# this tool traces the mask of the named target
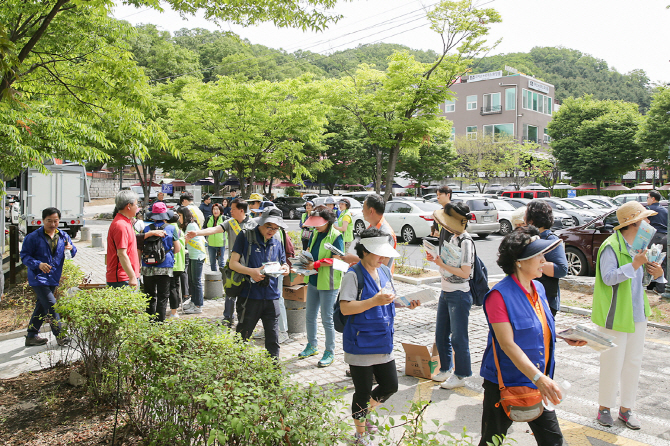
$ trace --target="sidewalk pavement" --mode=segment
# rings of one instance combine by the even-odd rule
[[[573,387],[557,411],[566,442],[569,446],[636,445],[646,444],[662,446],[670,446],[670,336],[670,332],[649,327],[647,334],[636,411],[643,425],[641,431],[631,431],[618,421],[613,428],[605,428],[596,423],[599,370],[598,353],[587,347],[571,347],[561,340],[557,341],[555,379],[569,381]],[[404,375],[405,355],[401,344],[405,342],[432,346],[434,340],[437,300],[414,310],[398,309],[395,323],[395,343],[394,352],[399,378],[399,391],[383,406],[391,409],[390,416],[406,413],[412,401],[431,400],[425,416],[427,420],[436,419],[443,423],[449,423],[449,431],[458,435],[466,427],[469,434],[476,437],[480,431],[482,391],[479,370],[488,335],[488,327],[481,307],[473,307],[470,316],[470,346],[473,376],[467,379],[465,387],[446,391],[431,381]],[[345,404],[350,404],[353,387],[352,380],[344,375],[348,367],[343,361],[341,335],[336,335],[337,345],[334,364],[326,369],[316,367],[321,355],[300,360],[296,357],[308,341],[303,334],[291,334],[291,342],[281,345],[281,359],[292,378],[300,382],[314,382],[320,385],[331,385],[345,390]],[[0,342],[0,378],[29,369],[39,368],[40,362],[30,357],[45,350],[41,348],[22,348],[23,338]],[[104,283],[104,258],[97,249],[90,248],[90,242],[77,242],[78,253],[75,260],[91,277],[93,283]],[[507,434],[521,446],[532,446],[536,443],[526,423],[515,423]],[[561,312],[557,315],[557,328],[562,329],[581,323],[591,324],[587,316]],[[182,317],[220,318],[223,310],[223,300],[207,300],[202,315],[182,315]],[[415,286],[397,282],[396,287],[399,294],[415,290]],[[324,346],[324,332],[319,322],[318,337],[320,351]],[[106,225],[92,229],[106,237]],[[264,343],[256,340],[260,347]]]

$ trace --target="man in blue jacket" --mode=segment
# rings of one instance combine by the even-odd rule
[[[49,207],[42,211],[43,226],[25,237],[20,255],[22,263],[27,267],[29,284],[35,293],[37,299],[35,308],[28,327],[25,346],[37,346],[46,344],[49,340],[38,336],[43,320],[48,316],[51,320],[51,330],[57,341],[58,345],[63,346],[69,343],[69,338],[61,337],[60,316],[54,310],[55,299],[54,294],[56,288],[59,284],[65,259],[65,251],[69,250],[73,258],[76,254],[76,247],[74,247],[68,234],[58,229],[61,213],[57,208]]]

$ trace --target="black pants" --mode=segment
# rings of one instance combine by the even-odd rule
[[[237,306],[238,324],[235,330],[242,335],[243,340],[248,340],[251,336],[259,320],[262,321],[265,334],[265,348],[273,358],[278,359],[279,355],[278,330],[278,319],[280,314],[279,299],[270,300],[262,299],[251,299],[242,297],[237,299]]]
[[[398,391],[398,381],[395,360],[386,363],[369,366],[350,366],[351,375],[355,389],[352,402],[352,417],[356,419],[366,418],[368,411],[368,404],[371,397],[382,404]],[[372,390],[373,383],[373,375],[379,385]]]
[[[662,252],[667,252],[667,234],[657,232],[651,240],[650,244],[661,244],[663,248],[662,247]],[[655,289],[659,293],[665,293],[665,284],[660,284],[656,282],[652,282],[646,289]],[[667,277],[667,257],[662,263],[662,267],[664,272],[664,277]]]
[[[187,294],[187,284],[188,280],[186,271],[173,271],[173,276],[170,282],[170,290],[169,303],[171,309],[178,309],[182,301]]]
[[[483,381],[484,395],[482,421],[482,437],[478,446],[487,446],[487,442],[492,442],[495,435],[506,435],[509,428],[513,423],[505,413],[502,406],[495,407],[495,405],[500,399],[500,393],[498,384],[485,380]],[[528,423],[529,426],[532,431],[539,446],[563,446],[563,438],[555,412],[545,410],[539,418]]]
[[[157,315],[157,320],[161,322],[165,320],[167,304],[170,296],[170,292],[171,278],[166,275],[157,275],[155,276],[144,276],[144,292],[149,295],[150,298],[148,302],[147,313],[151,315]]]

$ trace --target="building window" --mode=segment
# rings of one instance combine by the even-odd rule
[[[469,97],[468,95],[466,99],[467,103],[467,110],[476,110],[477,108],[477,95],[470,95]]]
[[[476,140],[477,138],[477,126],[467,126],[466,129],[466,138],[469,140]]]
[[[489,94],[483,94],[483,104],[482,113],[486,114],[487,113],[499,113],[502,111],[501,102],[501,93],[493,93]]]
[[[491,125],[483,125],[483,132],[484,138],[491,138],[496,141],[503,139],[512,138],[514,137],[514,124],[495,124]]]
[[[548,135],[547,130],[545,127],[544,132],[543,139],[543,143],[547,144],[551,142],[551,137]]]
[[[455,100],[446,100],[445,103],[445,113],[454,112],[455,112]]]
[[[524,89],[522,91],[522,108],[539,112],[544,114],[551,115],[552,113],[553,99],[545,95]]]
[[[538,128],[535,126],[524,124],[523,127],[523,140],[538,143]]]
[[[507,111],[516,109],[516,88],[507,88],[505,91],[505,110]]]
[[[451,139],[451,141],[455,141],[456,132],[455,130],[455,126],[454,128],[452,124],[451,133],[450,141]]]

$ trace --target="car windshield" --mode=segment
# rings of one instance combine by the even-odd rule
[[[441,208],[440,204],[428,202],[411,202],[422,211],[427,212],[432,212],[436,210]]]
[[[591,209],[592,207],[590,203],[585,201],[575,200],[563,200],[578,207],[586,209]]]
[[[505,201],[500,200],[498,201],[493,202],[495,207],[497,210],[506,211],[514,211],[515,207],[511,204],[510,203]]]
[[[550,201],[550,203],[554,203],[556,205],[561,205],[566,209],[575,210],[579,209],[579,207],[571,203],[566,201],[562,201],[558,202]]]

